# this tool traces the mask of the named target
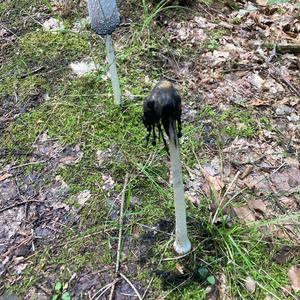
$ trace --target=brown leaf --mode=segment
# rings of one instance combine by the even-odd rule
[[[281,249],[273,258],[274,261],[278,264],[282,265],[286,263],[293,258],[294,254],[293,248],[289,246],[286,245],[281,248]]]
[[[253,200],[248,202],[248,206],[249,208],[262,213],[265,213],[267,208],[264,202],[260,199],[256,200]]]
[[[271,181],[273,185],[277,192],[288,192],[290,189],[300,185],[300,171],[298,168],[292,167],[286,169],[280,173],[274,173],[271,177]]]
[[[247,166],[244,171],[240,177],[242,180],[245,178],[252,172],[254,167],[252,166],[254,165],[247,165]]]
[[[66,164],[70,164],[78,159],[76,158],[78,157],[70,156],[66,156],[62,158],[58,161],[61,163]]]
[[[200,169],[203,175],[206,179],[208,183],[212,190],[219,191],[217,192],[221,191],[224,186],[224,184],[221,180],[221,177],[217,175],[213,176],[209,169],[209,168],[200,166]]]
[[[246,206],[244,206],[242,207],[234,208],[234,211],[239,219],[245,221],[255,221],[255,217],[251,210]]]
[[[200,197],[198,196],[191,195],[190,193],[186,193],[185,198],[186,196],[186,199],[197,206],[201,205],[200,204]]]
[[[270,104],[270,100],[264,99],[265,100],[261,99],[254,99],[250,101],[249,104],[253,106],[269,106]]]
[[[185,275],[185,271],[184,268],[185,270],[184,266],[179,263],[177,263],[176,266],[175,266],[178,272],[183,275],[184,273]]]
[[[8,178],[12,177],[12,174],[8,173],[6,173],[0,176],[0,182],[6,180]]]
[[[216,284],[212,286],[211,289],[208,294],[207,294],[205,299],[208,300],[218,300],[219,298],[219,288],[217,284]]]
[[[251,293],[254,293],[256,289],[256,283],[254,279],[252,277],[248,276],[245,281],[245,286],[247,290]]]
[[[141,227],[142,226],[137,225],[133,225],[132,232],[133,237],[136,238],[140,238],[142,232]]]
[[[258,5],[265,6],[268,4],[268,0],[257,0],[256,2]]]
[[[292,287],[295,292],[298,293],[296,292],[300,291],[300,269],[295,266],[293,266],[289,269],[288,274],[288,276],[291,282]]]

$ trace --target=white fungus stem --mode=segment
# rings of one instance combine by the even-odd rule
[[[115,102],[116,105],[120,105],[121,101],[121,92],[120,87],[117,70],[115,59],[115,58],[111,35],[106,35],[105,38],[106,48],[108,61],[109,63],[109,69],[110,71],[112,84]]]
[[[176,129],[176,125],[174,120],[172,125],[170,122],[169,131],[169,148],[170,152],[171,168],[173,181],[173,185],[174,201],[176,222],[175,229],[175,233],[176,237],[174,245],[174,250],[179,254],[185,254],[191,250],[191,244],[187,234],[186,213],[186,206],[184,196],[184,189],[182,175],[182,168],[180,159],[179,144]]]

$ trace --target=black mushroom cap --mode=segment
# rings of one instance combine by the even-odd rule
[[[144,111],[143,118],[143,123],[147,130],[148,134],[146,138],[147,143],[152,133],[152,144],[155,145],[156,143],[156,127],[160,136],[161,135],[166,147],[166,143],[163,136],[162,126],[169,137],[169,129],[171,124],[175,133],[177,130],[177,136],[181,138],[181,100],[180,96],[177,91],[174,87],[171,82],[164,80],[158,83],[153,90],[150,95],[145,101],[143,107]]]

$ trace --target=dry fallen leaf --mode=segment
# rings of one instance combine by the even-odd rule
[[[71,156],[66,156],[62,158],[59,160],[59,162],[67,165],[68,164],[70,164],[77,160],[77,157]]]
[[[226,276],[224,273],[222,273],[218,275],[219,289],[219,299],[225,300],[229,300],[233,299],[228,295],[228,284]]]
[[[76,197],[78,204],[80,204],[81,207],[83,207],[87,201],[91,198],[92,195],[90,191],[89,190],[85,190],[81,192],[76,196]]]
[[[253,106],[269,106],[270,104],[270,100],[266,99],[254,99],[250,101],[249,104]]]
[[[6,180],[8,178],[12,177],[12,174],[8,173],[6,173],[0,176],[0,182]]]
[[[297,266],[292,266],[289,270],[288,272],[288,276],[291,282],[292,287],[295,292],[298,293],[296,292],[300,291],[300,268],[295,267]]]
[[[183,275],[184,273],[185,275],[184,266],[178,263],[177,262],[176,266],[175,266],[179,273]]]
[[[253,165],[248,165],[245,169],[241,176],[239,177],[243,180],[245,178],[253,171],[254,167]]]
[[[211,188],[212,189],[216,191],[221,191],[224,186],[224,184],[221,180],[221,177],[217,175],[215,176],[214,177],[210,170],[210,169],[204,166],[205,167],[201,167],[200,165],[200,169],[203,175],[206,179]]]
[[[273,258],[273,260],[277,263],[281,265],[286,263],[294,257],[295,248],[294,250],[292,247],[285,245],[280,250]]]
[[[252,277],[248,276],[245,281],[245,286],[247,290],[251,293],[254,293],[256,289],[256,283],[254,279]]]
[[[255,217],[253,213],[247,206],[243,206],[243,207],[234,208],[234,211],[239,219],[245,221],[255,221]]]
[[[197,206],[201,205],[200,204],[200,197],[189,194],[191,193],[186,193],[186,199]]]
[[[268,4],[268,0],[257,0],[256,2],[258,5],[265,6]]]
[[[132,232],[133,237],[137,239],[140,238],[142,233],[141,226],[137,225],[133,225]]]
[[[249,208],[262,213],[265,213],[267,208],[266,207],[265,202],[260,199],[256,199],[258,200],[253,200],[249,202],[248,201],[248,206]]]

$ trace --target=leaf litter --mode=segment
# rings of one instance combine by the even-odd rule
[[[170,71],[174,77],[185,83],[185,88],[188,92],[188,97],[200,99],[209,105],[221,111],[233,107],[242,107],[246,109],[255,109],[255,118],[266,118],[271,128],[263,128],[258,136],[246,138],[238,137],[233,140],[228,139],[222,153],[222,160],[213,150],[210,154],[210,163],[198,165],[193,169],[187,167],[186,194],[194,205],[200,205],[202,197],[210,197],[213,191],[217,192],[216,201],[228,200],[240,191],[249,192],[246,203],[237,201],[230,204],[238,219],[246,221],[267,220],[294,212],[299,213],[300,172],[299,168],[300,130],[298,122],[300,109],[299,94],[300,79],[299,72],[300,57],[291,52],[284,53],[278,60],[280,44],[299,45],[299,20],[295,17],[296,5],[287,3],[280,5],[267,6],[265,1],[257,1],[258,5],[245,3],[243,8],[226,17],[221,13],[222,21],[217,23],[211,22],[211,15],[192,17],[187,21],[175,20],[167,24],[166,37],[173,43],[192,49],[209,39],[211,30],[229,29],[211,46],[218,49],[202,50],[196,60],[181,59],[177,65],[169,61]],[[21,275],[26,265],[26,258],[39,248],[40,239],[52,240],[61,234],[63,225],[71,226],[76,223],[79,217],[65,202],[69,192],[69,185],[59,176],[50,176],[58,169],[70,164],[77,164],[83,157],[82,145],[65,146],[50,138],[47,132],[43,132],[33,145],[34,151],[29,163],[44,165],[44,172],[34,171],[26,175],[22,171],[22,166],[1,166],[0,183],[0,210],[2,215],[0,220],[0,253],[2,264],[0,268],[1,275],[11,271]],[[102,277],[85,270],[74,286],[74,294],[78,295],[93,288],[103,282],[107,284],[112,281],[109,275]],[[295,225],[290,222],[279,229],[276,225],[269,226],[269,234],[274,234],[299,243],[299,235],[296,234]],[[116,152],[113,148],[105,150],[99,150],[96,155],[95,164],[102,168],[114,158]],[[211,297],[221,294],[222,299],[231,299],[227,294],[226,275],[218,275],[219,287],[211,291]],[[102,188],[110,198],[114,198],[115,180],[105,172],[102,176],[103,184]],[[294,256],[294,247],[284,248],[273,259],[280,264],[284,264]],[[299,268],[293,265],[288,272],[291,287],[295,292],[299,291]],[[74,67],[80,69],[78,76],[94,70],[97,66],[90,61],[84,60]],[[90,190],[85,190],[74,196],[81,207],[92,198]],[[59,29],[60,21],[42,17],[46,30]],[[53,1],[55,10],[63,16],[68,16],[69,12],[61,1]],[[187,102],[184,108],[188,120],[189,114],[196,116],[199,106]],[[245,283],[247,289],[251,292],[256,288],[254,280],[247,276]],[[121,285],[119,295],[132,292],[129,286]],[[181,265],[177,264],[178,273],[185,273]],[[240,24],[235,24],[235,18],[241,18]],[[6,29],[1,29],[1,35],[7,35]],[[144,250],[149,252],[150,245]],[[37,295],[38,291],[33,291],[33,295]],[[154,234],[149,229],[148,234]],[[146,239],[144,244],[150,241]],[[33,225],[36,221],[38,226]]]

